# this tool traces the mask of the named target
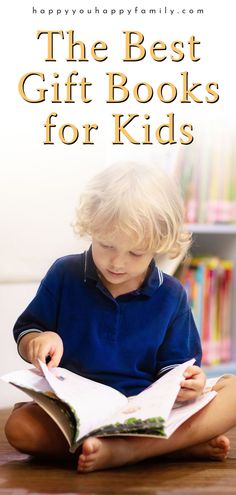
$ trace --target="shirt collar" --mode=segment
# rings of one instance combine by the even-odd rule
[[[137,295],[143,294],[149,297],[162,285],[163,281],[163,274],[161,270],[157,267],[154,259],[152,259],[150,264],[148,273],[141,287],[137,290],[131,293]],[[97,282],[100,280],[97,271],[92,255],[92,245],[84,254],[84,282],[86,282],[87,278],[93,279]]]
[[[163,274],[161,270],[157,267],[154,259],[153,258],[149,266],[149,271],[142,285],[139,290],[139,292],[148,296],[150,296],[162,285],[163,281]]]
[[[94,279],[92,280],[98,281],[99,279],[96,267],[93,260],[92,253],[92,246],[90,246],[90,247],[84,254],[84,282],[86,282],[87,278]]]

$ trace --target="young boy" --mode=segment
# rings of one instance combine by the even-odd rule
[[[183,228],[183,209],[177,190],[171,180],[156,167],[127,163],[113,166],[103,171],[90,181],[82,197],[74,229],[81,235],[90,235],[92,242],[89,250],[82,254],[65,256],[54,263],[41,283],[36,296],[16,322],[14,332],[20,355],[26,360],[37,366],[37,359],[47,362],[49,367],[61,366],[89,378],[116,388],[128,396],[137,394],[173,367],[191,358],[196,358],[196,365],[189,367],[185,374],[178,397],[179,401],[192,400],[202,393],[206,380],[200,367],[201,349],[199,337],[187,300],[185,290],[176,279],[161,272],[153,259],[161,253],[171,253],[174,257],[189,246],[190,238]],[[167,440],[151,438],[124,437],[99,439],[91,437],[86,440],[78,456],[78,472],[85,472],[133,463],[149,457],[180,451],[193,455],[219,459],[227,457],[229,449],[229,440],[222,434],[236,424],[236,377],[228,376],[220,379],[213,387],[218,393],[211,403],[187,421]],[[10,443],[21,452],[42,456],[69,457],[67,441],[54,422],[36,403],[29,402],[16,405],[6,425],[6,435]]]

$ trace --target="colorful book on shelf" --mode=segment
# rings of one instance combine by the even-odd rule
[[[222,268],[220,288],[220,300],[219,323],[221,330],[221,348],[220,346],[221,354],[221,361],[225,362],[229,361],[231,357],[231,347],[230,324],[230,318],[232,299],[232,293],[231,289],[232,285],[232,279],[233,263],[227,260],[222,260],[221,264]]]
[[[236,183],[235,150],[232,145],[232,141],[229,141],[228,146],[225,146],[225,141],[220,139],[215,143],[213,149],[210,145],[209,137],[203,137],[201,147],[197,153],[189,152],[188,155],[180,154],[180,158],[176,162],[173,173],[177,178],[181,186],[183,197],[185,202],[186,218],[186,222],[191,223],[236,223]]]
[[[188,261],[188,266],[184,268],[181,276],[181,269],[177,274],[186,289],[192,311],[201,337],[203,350],[203,364],[212,365],[230,361],[231,357],[231,316],[232,306],[231,299],[233,262],[229,260],[222,260],[218,257],[201,256],[194,257]]]

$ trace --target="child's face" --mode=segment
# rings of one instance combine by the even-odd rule
[[[142,249],[135,245],[127,236],[122,233],[118,233],[111,237],[107,236],[101,237],[92,237],[92,250],[94,262],[104,283],[109,289],[113,287],[118,286],[126,292],[137,289],[142,283],[146,275],[148,267],[153,257],[154,253]]]

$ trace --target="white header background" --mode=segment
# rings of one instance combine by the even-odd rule
[[[227,1],[222,3],[198,0],[184,1],[131,0],[127,2],[114,0],[38,1],[32,2],[27,0],[23,2],[5,3],[1,6],[2,20],[1,37],[2,57],[1,98],[0,232],[0,282],[40,280],[52,262],[58,257],[83,250],[85,243],[75,238],[71,225],[81,190],[86,182],[92,175],[112,162],[129,159],[155,162],[161,164],[176,160],[180,148],[183,153],[189,153],[189,148],[197,153],[203,136],[210,135],[213,147],[220,133],[235,128],[234,105],[234,82],[233,73],[234,61],[235,4]],[[124,145],[113,145],[114,135],[114,124],[113,113],[137,113],[141,116],[127,129],[138,140],[143,140],[143,125],[150,122],[153,145],[134,145],[124,139]],[[188,146],[178,145],[161,145],[155,138],[155,129],[168,121],[166,115],[171,112],[175,113],[175,138],[178,142],[180,137],[179,126],[187,121],[193,125],[194,143]],[[220,101],[214,104],[198,103],[181,104],[182,84],[181,72],[189,71],[189,83],[201,82],[203,87],[195,94],[202,98],[206,97],[205,85],[212,80],[219,83]],[[60,82],[60,99],[65,99],[65,81],[72,70],[78,70],[80,80],[84,77],[93,85],[87,90],[92,103],[81,102],[79,88],[72,88],[75,104],[50,103],[53,95],[51,84]],[[105,72],[124,72],[128,78],[129,99],[123,104],[108,104],[108,79]],[[144,45],[147,51],[146,57],[140,62],[123,62],[125,47],[123,31],[141,31],[144,36]],[[27,83],[32,97],[36,95],[36,87],[48,88],[45,102],[32,104],[23,100],[18,91],[19,80],[26,72],[44,72],[46,80],[43,84],[37,77]],[[68,55],[68,45],[66,31],[74,29],[75,38],[85,42],[88,62],[65,62]],[[54,45],[57,62],[45,62],[47,51],[46,35],[36,38],[37,30],[64,30],[65,40],[56,37]],[[163,104],[156,95],[156,87],[165,81],[169,81],[176,85],[179,93],[174,103]],[[58,135],[59,127],[69,122],[77,127],[80,135],[78,141],[70,146],[61,143]],[[151,101],[145,104],[136,102],[132,91],[135,84],[146,81],[154,88],[154,95]],[[155,62],[149,54],[150,47],[156,40],[161,40],[167,44],[167,59],[162,62]],[[98,40],[104,40],[108,46],[106,62],[97,62],[91,58],[91,45]],[[181,62],[173,63],[170,58],[170,43],[175,40],[183,40],[185,56]],[[59,116],[53,120],[57,127],[52,129],[52,139],[55,145],[44,145],[45,135],[44,123],[48,115],[55,111]],[[82,145],[83,133],[82,126],[86,123],[98,123],[99,129],[91,134],[95,145]],[[196,46],[196,55],[202,58],[199,62],[192,62],[189,57],[189,47],[187,43],[192,35],[202,44]],[[148,9],[156,9],[157,14],[147,14]],[[143,118],[144,113],[150,115],[149,122]],[[58,79],[53,78],[54,72],[60,73]],[[203,9],[205,14],[198,14],[197,9]],[[94,14],[85,13],[90,8]],[[76,9],[74,16],[71,9]],[[76,47],[75,54],[80,52]]]

